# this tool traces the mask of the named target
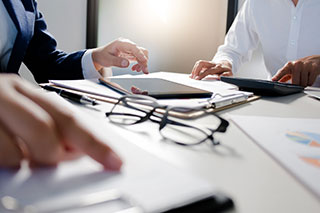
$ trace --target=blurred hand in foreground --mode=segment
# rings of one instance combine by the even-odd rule
[[[72,111],[57,104],[43,92],[35,88],[17,76],[12,74],[0,74],[0,167],[5,168],[19,168],[21,161],[24,159],[28,160],[32,166],[53,166],[64,160],[68,159],[77,154],[86,154],[103,165],[105,169],[118,171],[121,168],[122,162],[115,152],[108,146],[85,128],[77,119],[74,115]]]

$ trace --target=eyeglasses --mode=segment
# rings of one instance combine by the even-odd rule
[[[120,98],[114,105],[110,112],[107,112],[106,115],[112,123],[123,125],[132,125],[141,123],[148,120],[159,124],[159,132],[164,139],[180,145],[187,146],[200,144],[208,140],[214,145],[220,144],[214,139],[213,134],[216,132],[226,132],[229,122],[212,112],[208,112],[208,110],[201,107],[196,108],[169,106],[159,104],[155,98],[143,95],[127,95]],[[190,114],[191,113],[196,115],[191,118],[183,117],[182,115]],[[202,117],[208,123],[198,122]],[[195,122],[196,118],[197,122]]]

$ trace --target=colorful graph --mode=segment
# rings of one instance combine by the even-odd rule
[[[320,168],[320,156],[316,157],[300,157],[303,161],[309,164],[317,167]]]
[[[298,143],[313,147],[319,147],[320,149],[320,134],[308,132],[300,132],[296,131],[298,132],[290,132],[286,133],[286,136],[293,141]]]

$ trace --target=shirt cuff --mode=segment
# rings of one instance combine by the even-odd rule
[[[102,77],[98,71],[96,69],[93,62],[92,57],[92,49],[88,49],[84,54],[81,60],[82,70],[84,78],[85,79],[97,79],[101,77]]]

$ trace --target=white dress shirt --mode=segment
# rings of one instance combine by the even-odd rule
[[[17,34],[17,30],[3,3],[2,0],[0,0],[0,70],[6,70],[11,54],[12,50]],[[87,50],[83,56],[81,60],[82,68],[83,75],[85,79],[99,78],[100,76],[99,72],[95,69],[92,58],[92,50]],[[109,73],[108,73],[108,75],[113,75]]]
[[[247,0],[239,12],[225,39],[225,43],[218,48],[218,51],[213,60],[216,63],[225,60],[229,61],[232,65],[233,69],[233,74],[237,72],[241,64],[251,59],[251,55],[254,49],[256,49],[259,43],[261,44],[265,64],[270,78],[289,61],[293,61],[307,56],[316,55],[320,55],[320,0],[299,0],[296,8],[291,0]]]

